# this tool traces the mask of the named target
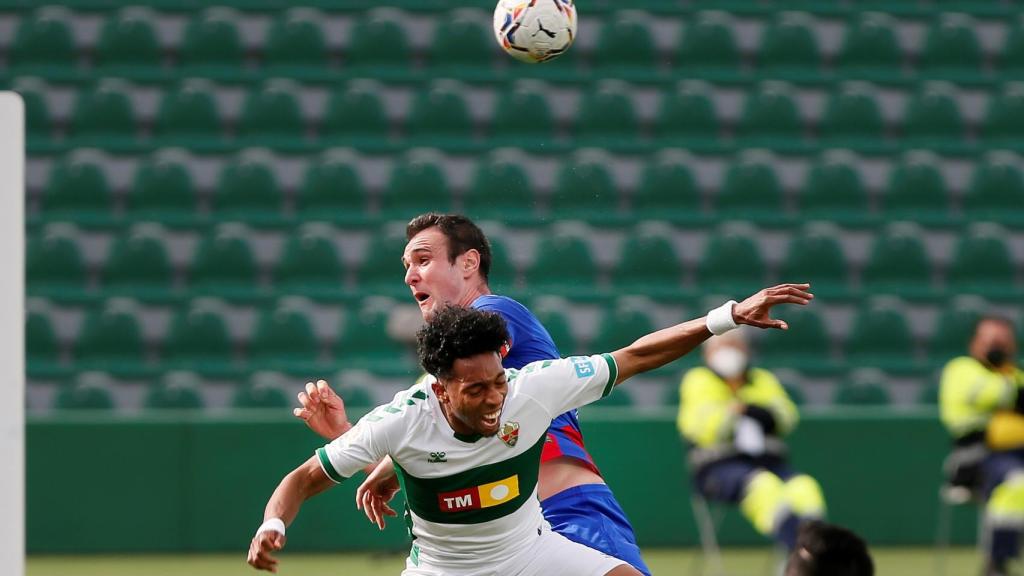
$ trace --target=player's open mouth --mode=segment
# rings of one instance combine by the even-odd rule
[[[500,416],[501,410],[499,410],[489,414],[484,414],[481,419],[485,427],[490,428],[497,427]]]
[[[424,292],[414,292],[414,297],[420,305],[424,304],[428,300],[430,299],[430,295]]]

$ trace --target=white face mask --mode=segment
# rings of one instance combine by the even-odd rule
[[[743,374],[747,367],[748,361],[747,354],[739,349],[730,346],[726,346],[717,349],[708,357],[707,362],[708,367],[716,373],[724,378],[730,379],[735,378]]]

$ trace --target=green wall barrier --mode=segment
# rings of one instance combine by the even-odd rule
[[[277,412],[232,416],[154,415],[134,418],[63,414],[29,419],[27,434],[27,545],[29,553],[236,551],[243,557],[252,534],[262,520],[263,506],[281,478],[323,444],[300,423]],[[876,545],[926,545],[935,541],[941,462],[950,444],[933,411],[848,410],[806,413],[790,443],[794,466],[817,477],[826,492],[830,519],[856,529]],[[641,413],[589,407],[582,416],[589,449],[630,518],[642,546],[693,546],[699,544],[690,506],[688,476],[672,410]],[[289,532],[289,550],[405,550],[408,541],[402,521],[393,519],[384,533],[377,530],[353,506],[359,477],[308,502]],[[719,534],[724,544],[764,544],[735,510],[728,510]],[[954,513],[954,542],[967,543],[975,537],[977,509],[964,507]]]

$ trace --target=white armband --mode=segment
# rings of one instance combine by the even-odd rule
[[[738,327],[733,317],[733,308],[736,303],[736,300],[731,300],[721,306],[708,312],[706,316],[706,325],[709,331],[716,336],[721,335],[729,331]]]
[[[285,535],[286,531],[285,523],[279,518],[274,517],[267,520],[259,527],[256,533],[256,536],[264,532],[271,531],[279,532],[280,534]]]

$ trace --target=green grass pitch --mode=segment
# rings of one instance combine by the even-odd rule
[[[245,551],[241,549],[237,555],[193,555],[171,556],[156,555],[86,556],[29,556],[27,564],[27,576],[253,576],[258,573],[245,565]],[[289,554],[285,552],[281,557],[279,576],[310,576],[334,574],[349,574],[365,576],[398,576],[404,566],[404,557],[396,555],[385,556],[364,554]],[[872,550],[879,576],[932,576],[936,574],[933,550],[914,548],[878,548]],[[644,556],[654,574],[667,576],[690,575],[698,576],[700,572],[699,551],[691,549],[648,549]],[[725,565],[728,576],[768,576],[774,574],[775,553],[769,549],[726,549]],[[968,548],[956,548],[948,554],[945,573],[949,575],[975,574],[979,571],[979,559],[975,550]]]

